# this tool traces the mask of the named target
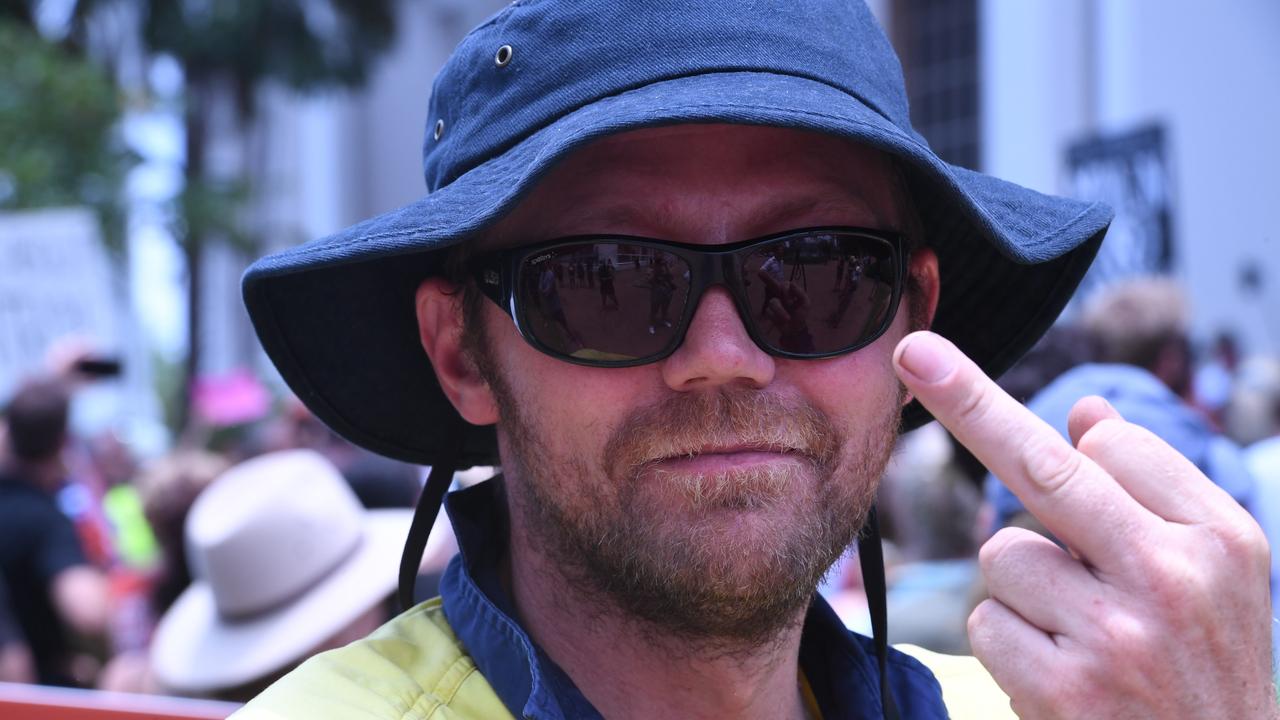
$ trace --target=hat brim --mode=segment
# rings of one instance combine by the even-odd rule
[[[439,430],[457,415],[440,389],[419,341],[412,297],[423,278],[440,273],[446,250],[484,230],[510,209],[549,168],[572,151],[597,138],[646,127],[686,123],[719,123],[765,125],[826,133],[872,146],[899,158],[907,173],[924,226],[924,242],[938,253],[942,282],[941,298],[933,329],[953,341],[990,375],[997,376],[1019,358],[1053,322],[1074,291],[1096,252],[1113,214],[1106,205],[1050,196],[942,162],[926,145],[848,93],[812,79],[766,72],[718,72],[670,79],[629,90],[576,109],[413,204],[356,225],[334,235],[263,258],[244,277],[244,299],[261,342],[288,385],[321,420],[348,439],[380,454],[431,465],[447,435]],[[462,465],[497,463],[496,442],[492,427],[469,427],[460,452]],[[915,403],[904,412],[904,428],[927,422],[927,413]]]
[[[413,514],[407,510],[376,510],[367,512],[365,536],[361,544],[338,568],[293,601],[252,618],[230,621],[219,616],[210,584],[199,579],[180,595],[158,624],[150,650],[152,668],[158,680],[169,689],[183,693],[200,694],[237,687],[268,676],[303,658],[392,593],[397,585],[400,551]],[[447,542],[447,532],[432,532],[432,543]]]

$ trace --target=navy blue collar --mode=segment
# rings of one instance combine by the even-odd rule
[[[450,625],[500,699],[514,716],[541,720],[592,719],[601,717],[566,675],[529,637],[519,624],[512,602],[500,582],[500,565],[508,544],[505,500],[499,479],[449,494],[445,504],[461,549],[443,575],[440,588],[444,611]],[[873,645],[869,638],[849,632],[824,599],[815,594],[803,625],[799,664],[818,701],[824,720],[878,718],[880,713],[879,686]],[[939,686],[931,673],[914,659],[890,649],[889,676],[903,718],[946,719]]]

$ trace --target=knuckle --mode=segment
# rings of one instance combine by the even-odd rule
[[[1162,674],[1156,658],[1167,656],[1169,649],[1166,642],[1168,630],[1142,616],[1123,611],[1112,611],[1105,622],[1098,627],[1096,636],[1086,651],[1075,658],[1075,676],[1083,693],[1083,705],[1096,708],[1110,705],[1108,698],[1126,698],[1143,707],[1156,707],[1160,705],[1159,698],[1153,696],[1152,677]],[[1109,713],[1095,713],[1080,717],[1108,717]]]
[[[1224,581],[1234,583],[1239,581],[1241,574],[1224,563],[1208,561],[1180,548],[1177,542],[1169,542],[1162,547],[1149,551],[1142,561],[1143,574],[1141,579],[1147,597],[1146,611],[1149,616],[1160,619],[1170,627],[1187,628],[1196,626],[1210,619],[1219,612],[1215,591]]]
[[[1083,465],[1083,456],[1064,442],[1046,441],[1039,437],[1033,437],[1027,441],[1021,454],[1024,466],[1024,471],[1035,484],[1045,491],[1051,493],[1057,492],[1070,483],[1081,472]]]
[[[1216,542],[1228,557],[1241,558],[1256,562],[1264,559],[1269,562],[1270,548],[1265,535],[1256,521],[1242,511],[1231,521],[1215,525],[1212,529]]]
[[[1265,535],[1256,521],[1242,511],[1233,520],[1208,526],[1209,545],[1215,548],[1219,560],[1214,567],[1214,577],[1229,576],[1238,582],[1245,578],[1268,578],[1271,571],[1271,548]]]
[[[990,395],[985,385],[961,374],[954,381],[958,395],[953,410],[956,418],[967,424],[979,423],[986,415],[990,404]]]
[[[990,573],[996,569],[999,561],[1004,555],[1007,546],[1011,541],[1010,534],[1010,528],[1005,527],[1000,529],[979,548],[978,556],[980,568],[986,573]]]
[[[1157,593],[1180,600],[1193,593],[1196,587],[1202,583],[1189,559],[1179,549],[1167,545],[1150,549],[1145,555],[1144,561],[1147,583]]]
[[[1248,523],[1249,528],[1248,537],[1243,541],[1245,545],[1240,551],[1240,555],[1255,568],[1259,568],[1265,574],[1269,574],[1271,564],[1272,550],[1266,537],[1258,524],[1250,517]]]
[[[1028,539],[1023,531],[1017,528],[1007,527],[999,529],[979,550],[979,566],[989,580],[993,577],[998,578],[1007,573],[1016,572],[1027,564],[1024,560],[1031,548],[1027,547]]]
[[[993,616],[997,609],[995,600],[988,598],[978,604],[970,614],[967,620],[966,627],[970,640],[971,647],[979,657],[988,650],[991,644],[991,634],[990,630]]]
[[[1122,663],[1125,658],[1135,657],[1134,652],[1144,651],[1150,646],[1151,634],[1147,623],[1124,612],[1112,609],[1109,613],[1096,614],[1096,628],[1103,641],[1095,647],[1103,658],[1114,662],[1097,663],[1092,666],[1095,674],[1102,675],[1095,680],[1101,680],[1118,668],[1116,663]]]

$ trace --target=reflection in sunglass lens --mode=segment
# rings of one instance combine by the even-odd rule
[[[528,333],[549,350],[584,360],[625,361],[657,355],[673,343],[675,331],[689,293],[690,270],[686,262],[675,255],[652,247],[604,241],[563,245],[538,252],[523,260],[517,274],[517,307],[522,308],[522,323]]]
[[[853,233],[825,232],[795,236],[752,248],[742,264],[743,280],[756,333],[767,343],[784,352],[811,354],[835,352],[859,345],[880,331],[888,319],[897,271],[891,246],[882,240]]]

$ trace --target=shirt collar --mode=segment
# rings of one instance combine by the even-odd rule
[[[445,504],[456,535],[460,551],[447,568],[440,585],[444,611],[453,630],[505,706],[514,716],[540,720],[554,720],[601,717],[562,670],[537,647],[519,624],[514,607],[501,582],[499,568],[508,543],[506,508],[500,477],[448,495]],[[871,640],[849,632],[827,602],[815,593],[803,627],[799,661],[826,720],[871,717],[879,714],[879,686]],[[916,704],[903,695],[917,696],[922,690],[935,698],[940,709],[940,693],[931,674],[912,659],[892,651],[890,679],[900,706]]]

